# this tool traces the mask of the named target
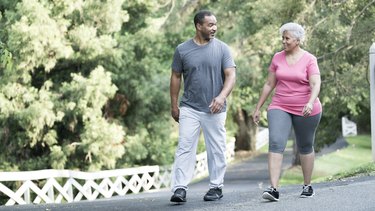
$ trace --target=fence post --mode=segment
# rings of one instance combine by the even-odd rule
[[[372,155],[374,163],[375,161],[375,43],[373,43],[370,48],[369,51],[369,57],[370,85],[370,98],[371,116],[371,129]]]

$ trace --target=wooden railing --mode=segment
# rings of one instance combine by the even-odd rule
[[[171,166],[145,166],[141,167],[125,169],[109,170],[97,172],[83,172],[67,170],[45,170],[21,172],[0,172],[0,200],[6,205],[24,204],[55,203],[73,202],[83,200],[94,200],[100,198],[109,198],[115,195],[122,196],[131,193],[136,193],[168,187],[170,186],[171,174]],[[197,160],[195,172],[195,178],[203,176],[207,174],[207,162],[206,151],[197,155]],[[234,160],[234,138],[228,142],[226,156],[228,161]]]

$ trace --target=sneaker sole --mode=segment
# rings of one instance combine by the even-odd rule
[[[178,197],[175,197],[171,198],[170,202],[179,203],[185,203],[186,201],[186,199]]]
[[[270,194],[266,192],[264,194],[263,192],[262,198],[265,199],[269,200],[270,201],[278,201],[280,200],[276,198]]]
[[[300,198],[310,198],[314,196],[315,194],[314,192],[313,194],[309,196],[307,195],[300,195]]]
[[[224,196],[222,195],[217,198],[208,198],[204,197],[204,201],[215,201],[219,200]]]

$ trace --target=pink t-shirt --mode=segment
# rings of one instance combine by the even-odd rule
[[[273,109],[280,109],[296,115],[303,116],[302,111],[304,107],[310,98],[311,90],[309,83],[309,76],[320,73],[316,57],[308,52],[306,51],[300,59],[295,64],[291,65],[287,64],[285,51],[284,50],[275,54],[269,67],[269,71],[276,73],[276,79],[275,94],[273,95],[271,104],[269,105],[268,110]],[[313,109],[310,116],[312,116],[322,112],[322,107],[318,97],[313,104]]]

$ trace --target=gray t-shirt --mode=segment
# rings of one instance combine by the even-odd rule
[[[224,69],[236,66],[232,57],[228,46],[223,42],[215,38],[207,44],[202,46],[197,45],[192,39],[186,41],[177,46],[174,55],[172,65],[172,70],[183,74],[184,84],[184,92],[180,102],[180,106],[186,106],[202,112],[210,113],[210,110],[209,106],[213,99],[220,94],[225,80]],[[225,105],[221,112],[226,111],[226,105]]]

